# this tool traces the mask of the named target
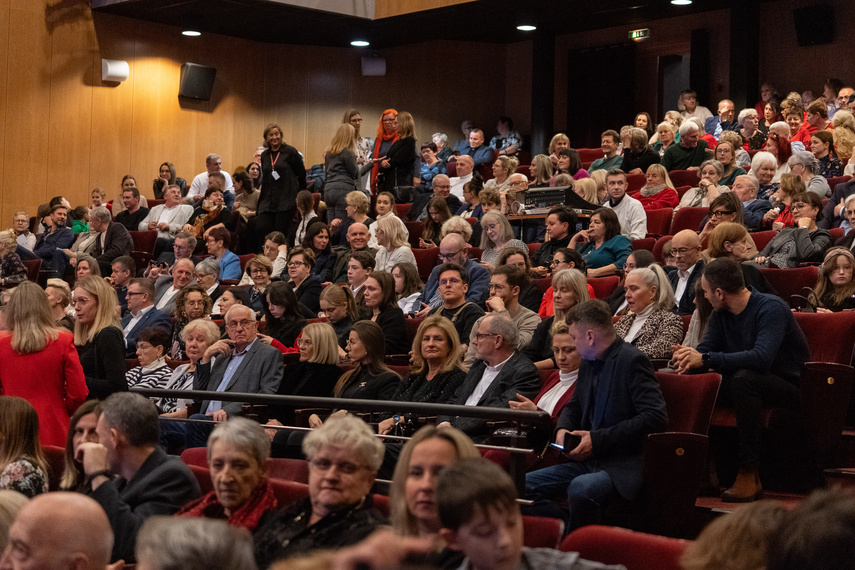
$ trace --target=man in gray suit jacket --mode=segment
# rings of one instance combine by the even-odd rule
[[[518,333],[513,321],[505,315],[487,315],[481,322],[480,328],[473,341],[477,359],[470,369],[463,383],[456,392],[449,404],[502,408],[507,409],[511,400],[519,394],[533,399],[539,391],[541,382],[538,371],[532,362],[516,349]],[[487,439],[489,432],[487,426],[488,420],[483,418],[439,416],[436,423],[446,423],[464,432],[476,442],[481,442]]]
[[[155,282],[154,302],[157,309],[165,313],[170,314],[174,311],[175,301],[180,290],[194,281],[195,273],[195,267],[190,259],[179,259],[172,268],[172,275],[161,275]]]
[[[251,308],[236,304],[225,315],[226,330],[230,339],[216,342],[206,350],[199,364],[194,382],[194,389],[223,392],[238,392],[258,394],[276,394],[283,375],[283,361],[280,351],[258,339],[256,316]],[[240,414],[243,403],[202,400],[200,414],[194,414],[190,419],[205,419],[215,421],[225,421],[230,417]],[[185,447],[202,447],[206,445],[208,435],[213,427],[202,424],[188,424]]]
[[[122,320],[122,325],[125,335],[125,341],[127,352],[126,356],[130,358],[135,357],[137,346],[137,339],[142,331],[148,328],[159,327],[172,331],[172,324],[169,314],[157,310],[153,305],[154,287],[150,280],[145,278],[135,278],[129,283],[127,295],[129,312]]]

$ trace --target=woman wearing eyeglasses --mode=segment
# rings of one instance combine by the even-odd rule
[[[72,303],[76,313],[74,340],[89,389],[89,399],[104,399],[112,393],[128,390],[126,378],[124,334],[115,308],[118,302],[115,290],[102,278],[95,276],[89,276],[75,284]]]
[[[802,262],[822,261],[824,252],[833,243],[829,231],[817,227],[816,222],[822,219],[822,202],[818,195],[811,192],[802,192],[795,195],[790,206],[796,225],[785,227],[773,238],[753,261],[764,267],[791,268],[797,267]],[[785,178],[792,175],[784,175]]]
[[[711,202],[707,219],[702,222],[699,237],[702,244],[706,243],[714,230],[719,224],[727,222],[732,222],[737,224],[744,225],[743,209],[742,204],[738,196],[732,192],[728,192],[720,195]],[[747,241],[751,258],[757,255],[757,249],[752,238],[748,235]]]
[[[314,265],[314,255],[312,251],[295,246],[289,253],[287,267],[287,272],[289,279],[287,283],[292,289],[298,301],[303,305],[313,314],[317,314],[320,310],[320,297],[323,287],[320,278],[312,273]]]
[[[699,185],[687,191],[682,197],[679,204],[674,211],[684,207],[708,207],[711,201],[718,197],[722,193],[729,192],[729,188],[725,186],[720,186],[719,182],[724,173],[724,167],[720,162],[711,159],[703,162],[698,172],[699,179]]]
[[[271,282],[271,278],[273,266],[269,258],[263,255],[257,255],[247,263],[246,272],[251,278],[253,285],[248,291],[250,299],[250,306],[257,313],[262,313],[264,306],[264,299],[267,289]]]

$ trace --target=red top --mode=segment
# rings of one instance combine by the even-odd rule
[[[640,192],[633,196],[642,204],[644,211],[666,208],[676,208],[680,202],[680,197],[674,188],[665,188],[653,196],[645,197]]]
[[[566,404],[569,402],[573,395],[577,384],[575,382],[559,399],[552,411],[551,416],[554,426],[557,422],[558,416]],[[533,401],[536,405],[540,400],[540,399],[560,381],[560,371],[556,369],[554,372],[544,384],[538,394]]]
[[[538,311],[538,315],[543,319],[547,318],[550,316],[554,315],[553,292],[553,288],[551,285],[545,293]],[[596,299],[593,288],[590,284],[587,284],[587,288],[590,299]]]
[[[42,445],[53,445],[65,448],[70,416],[86,399],[88,391],[83,370],[70,333],[60,332],[58,338],[37,353],[20,355],[11,348],[11,333],[4,333],[0,338],[0,390],[4,395],[21,397],[29,401],[38,413],[40,441]]]

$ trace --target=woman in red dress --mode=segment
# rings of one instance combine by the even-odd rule
[[[40,440],[42,445],[64,446],[71,414],[84,402],[88,394],[85,378],[73,340],[73,334],[58,331],[50,310],[46,293],[35,283],[25,282],[14,289],[6,309],[7,325],[10,331],[0,334],[0,390],[4,395],[21,397],[29,401],[38,412]]]

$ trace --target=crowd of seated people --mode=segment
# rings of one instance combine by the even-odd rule
[[[11,230],[0,233],[0,285],[3,291],[0,377],[4,397],[23,397],[38,414],[36,430],[27,406],[7,406],[1,429],[24,431],[17,440],[0,431],[0,470],[0,485],[37,495],[46,489],[48,472],[38,444],[67,447],[64,488],[88,493],[105,508],[115,534],[114,554],[131,560],[139,519],[129,526],[122,502],[153,500],[112,483],[135,480],[134,458],[153,457],[152,476],[177,472],[164,452],[207,443],[212,478],[238,461],[250,466],[244,489],[214,491],[189,505],[174,503],[187,516],[222,518],[237,526],[268,528],[255,546],[293,540],[294,547],[265,548],[261,565],[302,550],[306,530],[276,510],[263,468],[270,454],[310,459],[310,476],[364,475],[358,494],[336,504],[315,498],[296,511],[309,527],[328,523],[366,494],[375,473],[411,478],[414,469],[437,469],[425,453],[467,458],[469,440],[490,441],[490,426],[480,418],[441,415],[431,435],[407,447],[350,442],[365,422],[332,429],[348,417],[346,398],[550,411],[556,422],[558,444],[576,430],[586,433],[565,455],[585,472],[545,465],[525,483],[536,513],[560,516],[573,528],[589,520],[584,502],[636,496],[642,477],[637,464],[626,474],[597,449],[626,446],[636,459],[641,450],[626,443],[664,427],[664,406],[649,361],[668,361],[679,372],[709,368],[723,374],[722,400],[738,402],[743,378],[774,376],[757,395],[792,403],[793,371],[806,357],[804,339],[792,318],[777,332],[767,369],[740,368],[727,357],[759,339],[722,337],[720,332],[768,315],[781,320],[791,313],[759,269],[823,265],[805,306],[817,312],[837,312],[855,307],[855,259],[852,255],[855,183],[830,179],[852,170],[851,111],[841,104],[828,121],[827,99],[806,107],[789,96],[783,109],[766,101],[762,120],[753,107],[738,113],[723,100],[716,118],[686,92],[682,112],[660,124],[651,146],[652,118],[643,113],[621,133],[609,128],[601,138],[602,157],[586,164],[563,133],[553,137],[548,153],[533,158],[528,172],[522,140],[504,117],[491,144],[472,124],[453,152],[428,145],[417,159],[413,119],[408,113],[388,109],[379,120],[376,143],[359,136],[351,112],[329,150],[327,185],[313,198],[298,151],[284,141],[279,126],[268,126],[259,159],[229,176],[216,155],[207,156],[206,169],[188,185],[169,162],[162,164],[147,206],[132,176],[124,179],[120,199],[95,191],[83,217],[72,222],[68,201],[57,195],[31,228],[24,212],[14,213]],[[197,410],[182,396],[110,401],[114,394],[145,387],[341,398],[332,412],[299,417],[292,405],[272,407],[264,431],[256,422],[230,422],[244,413],[240,402],[203,400]],[[635,370],[631,394],[619,394],[627,408],[598,422],[632,423],[633,431],[605,436],[589,429],[591,362],[604,363],[620,377]],[[561,205],[547,211],[540,232],[516,221],[519,190],[564,181],[596,206],[582,215]],[[749,411],[737,408],[739,475],[724,492],[725,500],[751,500],[760,496],[759,457]],[[414,499],[401,534],[434,540],[429,560],[460,559],[454,533],[440,533],[440,514]],[[639,240],[648,237],[648,212],[665,208],[702,211],[690,227],[677,228],[660,262]],[[419,419],[385,412],[379,416],[379,433],[412,435]],[[149,405],[134,421],[152,416],[161,433],[127,423],[122,415]],[[677,186],[675,171],[695,170],[697,185]],[[570,514],[548,502],[572,488]],[[776,234],[758,250],[751,233],[768,228]],[[339,534],[359,542],[370,530],[344,526]],[[28,261],[42,260],[37,285],[28,281]],[[185,472],[182,500],[199,494]],[[392,357],[410,360],[409,372],[389,368]],[[143,231],[152,236],[149,252],[136,251]],[[23,370],[44,369],[37,385]],[[313,440],[329,424],[333,440]],[[645,184],[630,184],[627,176],[644,174]],[[592,301],[604,282],[610,283],[601,301]],[[120,451],[102,457],[99,445]],[[537,371],[556,371],[546,383]],[[293,430],[302,420],[314,431]],[[456,162],[456,177],[444,174]]]

